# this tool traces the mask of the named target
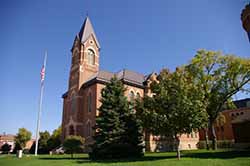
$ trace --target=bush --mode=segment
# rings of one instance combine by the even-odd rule
[[[30,154],[29,151],[29,149],[24,149],[23,152],[23,154]]]
[[[221,141],[217,141],[217,147],[220,148],[232,148],[234,144],[234,141],[230,140],[225,140]]]
[[[80,136],[70,136],[66,138],[63,144],[63,148],[65,149],[66,153],[67,153],[71,154],[71,158],[73,158],[73,154],[78,152],[82,152],[83,148],[84,140],[85,142],[84,138],[83,138]]]
[[[21,145],[17,142],[16,142],[15,146],[12,152],[14,154],[16,154],[18,150],[22,150],[22,149]]]
[[[10,152],[9,151],[11,150],[11,145],[7,144],[9,143],[4,143],[6,144],[2,145],[1,149],[5,155],[6,154]]]
[[[91,159],[114,159],[131,158],[135,158],[142,157],[143,155],[143,151],[142,153],[140,149],[135,149],[131,144],[121,143],[116,143],[118,144],[113,144],[104,148],[100,149],[96,151],[95,150],[93,151],[89,154]]]
[[[217,147],[220,148],[232,148],[234,144],[234,141],[230,140],[221,140],[217,141]],[[199,141],[197,144],[197,148],[200,149],[206,149],[206,141]],[[212,141],[209,141],[209,147],[212,148]]]

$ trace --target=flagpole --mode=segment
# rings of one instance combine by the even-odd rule
[[[40,94],[39,106],[38,115],[37,124],[36,133],[36,137],[35,152],[35,156],[37,156],[38,146],[39,135],[40,125],[40,120],[42,108],[43,95],[44,87],[44,75],[42,75],[43,74],[45,74],[46,65],[47,57],[47,51],[45,51],[45,54],[43,67],[41,73],[41,81]],[[43,72],[45,73],[42,73]]]

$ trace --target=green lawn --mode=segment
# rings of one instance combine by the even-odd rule
[[[160,166],[164,165],[169,166],[175,165],[174,166],[184,165],[191,166],[224,166],[250,166],[250,151],[227,151],[223,150],[213,151],[200,150],[198,151],[183,151],[181,160],[179,162],[176,158],[176,154],[174,152],[162,153],[147,153],[144,157],[140,159],[122,160],[106,161],[102,161],[94,162],[89,160],[87,154],[77,154],[74,159],[70,159],[70,155],[55,155],[51,156],[47,155],[40,155],[39,157],[29,156],[25,155],[22,159],[18,159],[12,155],[0,155],[0,166],[15,166],[13,165],[22,166],[81,166],[88,166],[86,165],[95,166],[100,166],[107,165],[112,166],[116,165],[121,166],[140,166],[144,165],[149,166]]]

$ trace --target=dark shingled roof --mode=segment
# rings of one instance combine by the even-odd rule
[[[244,99],[233,101],[236,107],[239,108],[243,108],[250,107],[250,103],[249,105],[250,101],[250,98],[245,98],[247,99]]]
[[[112,77],[115,76],[120,80],[121,80],[127,83],[135,85],[142,87],[145,80],[145,76],[142,74],[132,71],[124,69],[116,73],[113,73],[105,71],[100,71],[95,75],[85,82],[83,85],[85,84],[89,84],[89,83],[93,82],[93,80],[101,81],[105,82],[109,82]]]
[[[126,82],[127,82],[138,85],[143,86],[143,85],[144,80],[145,82],[144,75],[136,72],[124,69],[124,70],[119,71],[121,72],[116,73],[117,78]]]

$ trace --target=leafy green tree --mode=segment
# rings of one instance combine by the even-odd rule
[[[51,136],[47,142],[49,152],[50,151],[60,146],[61,144],[61,135],[62,129],[61,131],[61,126],[58,127],[58,128],[54,130]]]
[[[127,150],[126,148],[127,154],[125,153],[124,157],[142,157],[143,155],[143,147],[144,149],[143,140],[143,134],[142,121],[140,120],[135,112],[134,107],[132,107],[132,108],[127,111],[129,111],[124,117],[125,127],[125,131],[124,135],[121,139],[126,145],[127,143]]]
[[[151,124],[155,124],[156,120],[157,121],[156,117],[157,117],[154,111],[152,111],[154,108],[154,98],[147,96],[142,97],[144,98],[136,99],[135,106],[135,107],[137,118],[141,120],[143,128],[143,131],[145,135],[145,147],[146,151],[150,151],[150,134],[152,133],[156,133],[155,126]],[[158,132],[157,134],[159,134]]]
[[[11,145],[7,144],[9,143],[4,143],[6,144],[2,145],[1,150],[3,153],[9,153],[11,149]]]
[[[18,144],[20,143],[15,142],[14,150],[13,148],[12,154],[16,154],[18,150],[21,150],[22,149],[20,145]]]
[[[153,95],[152,103],[150,111],[150,107],[146,109],[146,115],[142,117],[147,119],[152,118],[151,123],[152,127],[151,128],[154,134],[159,134],[162,136],[172,137],[175,141],[178,159],[180,159],[180,147],[179,149],[180,141],[180,136],[185,133],[190,133],[198,129],[204,125],[207,119],[206,113],[202,103],[200,99],[203,95],[199,88],[193,85],[190,77],[188,76],[183,68],[177,68],[176,71],[171,73],[168,69],[163,69],[158,76],[157,81],[152,83],[151,89],[154,95]]]
[[[63,148],[67,151],[65,152],[71,154],[71,158],[73,158],[73,154],[79,152],[81,152],[83,150],[83,146],[85,139],[80,136],[69,136],[64,140],[63,144]]]
[[[36,142],[34,141],[30,149],[29,150],[30,155],[31,154],[35,154],[35,148]]]
[[[203,50],[199,50],[193,59],[192,59],[191,63],[186,66],[186,70],[189,74],[193,78],[195,86],[200,87],[203,92],[205,96],[202,101],[206,109],[209,119],[207,126],[212,134],[212,143],[213,149],[217,149],[217,141],[214,126],[214,124],[219,114],[225,107],[232,108],[232,96],[240,91],[244,92],[249,90],[246,85],[250,83],[250,59],[242,58],[230,55],[223,56],[220,52],[216,52]]]
[[[99,114],[96,118],[96,122],[94,138],[95,142],[92,146],[92,150],[89,154],[92,159],[100,159],[117,158],[134,157],[138,157],[143,155],[142,150],[142,128],[140,123],[136,116],[135,112],[133,110],[134,108],[130,106],[128,101],[124,94],[125,90],[123,83],[115,77],[111,79],[111,80],[101,92],[102,97],[101,100],[102,105],[99,109]]]
[[[38,148],[38,152],[41,154],[45,154],[49,152],[48,145],[48,141],[50,138],[50,133],[47,131],[43,131],[45,132],[40,132],[39,135]]]
[[[16,147],[17,146],[18,146],[20,147],[21,148],[16,150],[21,150],[25,148],[27,141],[29,141],[31,138],[31,132],[24,128],[19,128],[18,132],[15,138]]]

